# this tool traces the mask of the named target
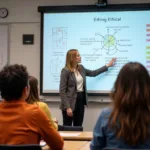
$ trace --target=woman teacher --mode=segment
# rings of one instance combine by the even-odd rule
[[[59,92],[61,100],[60,108],[62,111],[63,121],[63,125],[72,126],[72,122],[73,124],[73,126],[82,126],[84,115],[84,105],[87,105],[88,101],[87,97],[86,82],[86,76],[89,76],[94,77],[108,70],[108,67],[114,66],[113,65],[116,60],[116,58],[113,58],[109,63],[102,67],[96,70],[89,70],[85,68],[84,67],[84,66],[79,64],[81,61],[81,57],[77,49],[72,49],[68,51],[66,57],[66,64],[64,68],[62,69],[61,74],[60,85]]]

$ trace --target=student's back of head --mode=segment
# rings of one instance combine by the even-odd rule
[[[24,88],[27,87],[28,89],[28,73],[26,67],[22,65],[17,65],[17,64],[15,65],[10,65],[3,68],[0,72],[0,89],[2,98],[6,100],[6,101],[17,100],[18,100],[27,94],[28,94],[27,89]]]
[[[24,100],[27,98],[29,92],[28,79],[28,73],[25,66],[19,65],[11,65],[3,68],[0,72],[0,89],[3,100],[0,104],[0,121],[1,125],[0,126],[0,144],[20,145],[21,144],[39,144],[41,139],[45,140],[47,144],[52,148],[50,149],[57,149],[59,150],[63,148],[63,140],[59,134],[54,128],[51,123],[49,119],[46,115],[38,106],[29,104]]]
[[[113,102],[113,110],[110,117],[110,122],[111,126],[115,128],[117,132],[116,133],[117,137],[125,139],[128,144],[134,145],[140,143],[138,142],[143,143],[149,135],[150,123],[150,78],[148,72],[144,66],[139,63],[133,62],[126,64],[121,70],[114,85],[114,89],[111,95]],[[119,122],[119,126],[116,126],[117,122]]]
[[[30,92],[28,98],[26,100],[28,103],[33,104],[36,102],[39,102],[40,101],[38,89],[38,82],[37,78],[33,77],[34,76],[29,76],[29,78]]]
[[[96,146],[101,148],[105,147],[120,148],[141,148],[141,144],[143,148],[150,148],[150,78],[148,72],[145,67],[141,64],[136,62],[130,62],[123,66],[118,75],[111,94],[110,94],[112,101],[112,108],[104,109],[101,114],[94,129],[94,137],[92,141],[91,148],[93,150]]]
[[[51,113],[49,108],[47,104],[41,101],[40,101],[38,89],[38,82],[37,78],[36,78],[33,76],[29,76],[29,81],[30,91],[28,96],[26,100],[27,103],[31,104],[35,104],[39,106],[39,108],[40,108],[45,112],[52,124],[55,129],[58,129],[58,127],[57,123],[56,123],[53,121]]]

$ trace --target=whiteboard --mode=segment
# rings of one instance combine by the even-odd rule
[[[61,71],[64,66],[65,68],[65,59],[67,51],[71,49],[77,49],[82,58],[81,62],[84,67],[90,70],[96,70],[106,64],[108,64],[112,57],[116,57],[117,60],[114,66],[108,69],[108,71],[100,75],[93,78],[89,77],[86,77],[87,92],[91,95],[109,95],[111,92],[117,77],[120,70],[126,63],[131,62],[138,62],[144,65],[150,73],[150,68],[148,68],[150,63],[149,59],[149,55],[150,48],[148,44],[150,41],[149,35],[150,37],[150,25],[147,21],[149,20],[150,12],[150,5],[135,4],[137,5],[113,5],[112,7],[102,8],[100,10],[95,7],[90,7],[86,5],[81,7],[75,7],[71,6],[61,7],[62,6],[54,7],[53,6],[47,7],[49,11],[45,11],[45,7],[39,7],[39,12],[41,10],[43,15],[42,24],[41,26],[43,27],[41,38],[42,45],[41,52],[41,95],[58,95],[59,91]],[[140,18],[142,19],[137,19],[137,15]],[[138,52],[137,56],[135,54]]]
[[[0,71],[8,62],[8,25],[6,24],[0,24]]]

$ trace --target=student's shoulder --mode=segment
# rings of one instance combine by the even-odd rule
[[[25,114],[28,116],[35,116],[39,114],[40,112],[41,114],[41,110],[39,106],[35,104],[26,104],[26,109]]]
[[[40,102],[42,101],[36,103],[38,104],[40,108],[48,108],[48,105],[44,102]]]
[[[106,107],[108,108],[104,108],[101,113],[102,118],[103,117],[107,117],[105,118],[109,117],[112,111],[112,108],[110,107]]]
[[[24,119],[31,123],[36,124],[36,123],[40,123],[41,125],[40,121],[45,120],[47,120],[47,117],[43,110],[36,104],[27,104],[26,107],[27,107],[25,112],[24,113],[23,118],[24,116]]]
[[[26,111],[29,110],[33,109],[34,110],[38,109],[38,105],[26,103],[25,105]]]

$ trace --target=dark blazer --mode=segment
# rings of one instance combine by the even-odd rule
[[[70,109],[74,110],[76,102],[77,94],[77,89],[76,78],[73,72],[69,72],[71,71],[67,68],[63,68],[61,72],[60,86],[59,91],[60,96],[61,100],[60,108],[61,110],[65,110],[67,108],[72,108]],[[88,101],[87,97],[86,80],[86,76],[89,76],[94,77],[108,70],[109,69],[105,66],[102,67],[96,70],[89,70],[83,67],[85,66],[81,65],[80,66],[80,73],[83,78],[83,84],[85,99],[85,105],[87,105]]]

